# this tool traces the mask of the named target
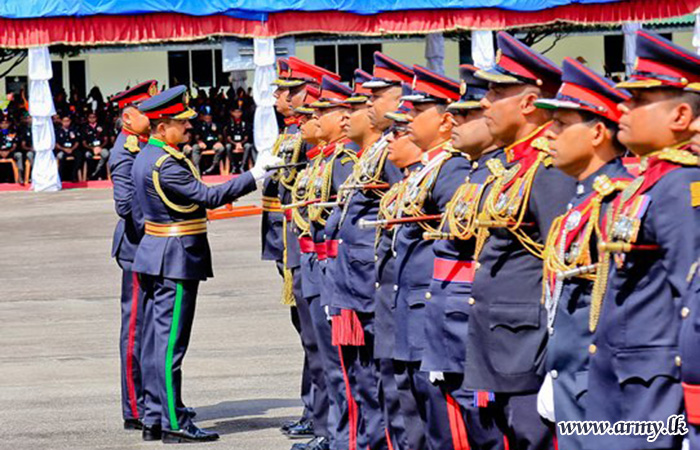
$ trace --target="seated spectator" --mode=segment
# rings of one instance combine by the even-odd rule
[[[243,119],[243,113],[241,109],[237,108],[231,111],[229,122],[225,130],[226,140],[226,149],[231,158],[232,166],[232,173],[241,173],[246,170],[254,164],[256,157],[254,145],[250,142],[251,130],[250,124]]]
[[[34,162],[34,158],[35,152],[33,147],[32,132],[32,117],[27,112],[23,117],[22,126],[19,134],[20,138],[20,147],[25,159],[33,166]],[[24,163],[21,170],[24,171]],[[23,178],[21,174],[19,178]]]
[[[192,161],[199,170],[200,166],[202,152],[212,149],[215,153],[211,166],[202,173],[205,175],[211,174],[218,166],[224,157],[226,150],[223,143],[222,130],[213,121],[211,107],[205,105],[200,112],[201,116],[201,120],[196,123],[194,127],[195,144],[192,148]]]
[[[85,151],[85,159],[89,162],[96,156],[100,157],[94,171],[90,174],[90,178],[96,178],[105,167],[109,156],[109,152],[106,147],[108,133],[97,121],[97,114],[93,111],[89,111],[87,118],[88,122],[83,127],[81,135],[82,144]]]
[[[11,159],[15,161],[19,172],[19,180],[22,184],[24,179],[23,172],[23,156],[18,144],[19,142],[19,137],[16,132],[16,129],[12,126],[9,115],[0,112],[0,159]]]
[[[59,163],[59,168],[61,172],[61,178],[65,180],[69,179],[73,181],[78,181],[78,174],[84,162],[84,158],[85,154],[80,150],[80,134],[72,124],[72,120],[70,115],[66,115],[61,118],[61,126],[56,133],[56,144],[55,149]],[[70,156],[74,158],[71,171],[70,176],[66,177],[66,162]]]

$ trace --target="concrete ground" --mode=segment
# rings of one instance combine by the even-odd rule
[[[112,234],[116,220],[110,190],[75,190],[56,193],[0,193],[0,421],[2,449],[156,449],[164,444],[141,442],[140,433],[122,430],[118,355],[120,271],[110,256]],[[301,411],[298,395],[302,357],[299,341],[289,319],[289,308],[280,304],[281,282],[273,263],[260,261],[259,216],[211,222],[209,237],[213,252],[215,277],[201,285],[191,345],[184,363],[184,402],[198,411],[197,423],[221,433],[221,441],[186,448],[287,449],[293,444],[277,431],[282,422],[296,418]],[[259,194],[252,194],[240,204],[259,201]]]

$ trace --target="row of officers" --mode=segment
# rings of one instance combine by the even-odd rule
[[[281,427],[287,437],[311,439],[293,446],[295,450],[606,449],[700,449],[700,335],[697,301],[698,218],[700,207],[700,57],[650,32],[638,32],[638,62],[630,79],[617,85],[569,57],[561,68],[508,34],[499,32],[497,64],[489,71],[462,65],[460,83],[419,66],[410,67],[376,52],[372,75],[357,69],[353,90],[338,81],[340,76],[296,58],[280,59],[275,105],[287,124],[271,155],[262,155],[253,171],[218,187],[206,187],[175,145],[182,141],[190,114],[181,92],[167,92],[124,109],[123,118],[146,116],[152,136],[139,152],[139,129],[125,128],[124,153],[109,163],[130,162],[129,196],[115,184],[117,207],[129,205],[115,239],[115,253],[124,270],[122,342],[125,428],[143,428],[143,438],[179,442],[213,440],[219,436],[196,427],[180,396],[180,368],[191,328],[198,282],[212,275],[204,211],[255,189],[256,179],[263,182],[262,257],[276,262],[284,281],[283,300],[299,333],[305,356],[301,388],[304,411],[299,420]],[[594,433],[567,425],[594,420],[612,426]],[[122,246],[136,242],[130,261]]]

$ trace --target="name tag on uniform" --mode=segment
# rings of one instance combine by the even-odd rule
[[[241,135],[235,135],[234,138],[234,140],[238,141],[241,140],[242,140],[242,139]]]
[[[68,148],[71,148],[72,147],[72,143],[70,142],[66,142],[64,146]]]
[[[94,142],[93,140],[93,146],[98,146],[100,145],[100,141],[99,140],[95,140]]]

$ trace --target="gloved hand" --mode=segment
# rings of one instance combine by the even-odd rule
[[[540,416],[549,421],[555,423],[554,397],[553,392],[553,382],[550,373],[547,373],[543,383],[538,393],[537,402],[537,409]]]
[[[444,381],[444,373],[442,372],[434,371],[430,371],[429,374],[429,379],[432,384],[435,384],[440,381]]]
[[[267,170],[268,167],[284,164],[284,162],[282,158],[272,155],[272,153],[268,151],[260,153],[258,157],[254,166],[250,171],[256,181],[259,181],[264,179],[268,173]]]

